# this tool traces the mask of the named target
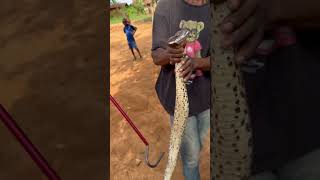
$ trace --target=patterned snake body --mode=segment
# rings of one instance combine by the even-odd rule
[[[252,146],[252,138],[248,108],[244,86],[239,66],[234,63],[234,50],[225,50],[220,48],[220,44],[222,35],[218,27],[219,23],[229,14],[229,10],[224,0],[211,0],[211,7],[213,7],[211,17],[213,25],[211,54],[212,60],[211,66],[212,88],[212,93],[211,100],[212,104],[210,150],[211,148],[211,164],[210,168],[211,172],[211,180],[248,180],[250,175]],[[168,161],[164,176],[164,180],[170,180],[175,167],[181,143],[182,138],[189,112],[189,105],[186,85],[182,78],[176,75],[176,100],[173,125],[171,129],[169,151]],[[169,44],[178,44],[186,38],[189,32],[186,30],[181,30],[176,33],[176,35],[169,39]],[[181,66],[180,62],[174,66],[176,72]]]
[[[176,82],[176,94],[175,107],[173,124],[171,128],[169,150],[168,161],[164,176],[164,180],[170,180],[176,165],[177,160],[180,148],[182,138],[186,124],[187,119],[189,114],[189,104],[187,91],[186,84],[183,79],[183,78],[178,75],[178,71],[182,65],[181,62],[175,64],[175,70],[176,74],[175,78]],[[177,45],[181,43],[186,39],[190,32],[187,30],[180,30],[174,36],[169,39],[169,45]],[[183,57],[182,60],[186,60]]]
[[[220,44],[222,35],[218,26],[226,16],[230,13],[227,4],[224,0],[211,0],[211,17],[213,26],[211,56],[212,57],[211,62],[212,93],[211,100],[212,104],[211,123],[211,136],[210,140],[211,158],[211,180],[248,180],[250,175],[252,146],[251,131],[249,115],[245,92],[244,84],[241,75],[240,69],[238,65],[234,63],[234,49],[227,50],[221,49]]]

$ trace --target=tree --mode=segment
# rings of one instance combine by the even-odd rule
[[[117,8],[116,6],[116,11],[117,13],[122,15],[123,17],[128,18],[128,17],[125,13],[124,14],[121,10],[119,5]],[[110,0],[110,4],[113,5],[115,5],[119,3],[118,0]]]

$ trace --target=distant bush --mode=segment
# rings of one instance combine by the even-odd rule
[[[145,9],[143,1],[142,0],[139,0],[135,1],[135,3],[130,7],[132,7],[137,10],[137,13],[140,14],[146,14],[145,10],[144,11],[144,7]]]
[[[148,16],[145,10],[144,4],[142,0],[136,0],[135,3],[130,5],[126,7],[124,7],[118,10],[112,11],[110,14],[110,20],[113,22],[121,22],[122,18],[126,16],[127,17],[132,20],[135,19],[140,19],[144,18]]]

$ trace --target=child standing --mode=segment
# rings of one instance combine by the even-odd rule
[[[136,60],[136,57],[134,53],[134,50],[135,48],[138,53],[140,57],[141,58],[142,58],[141,54],[136,44],[134,37],[135,31],[136,33],[137,28],[130,24],[131,23],[127,20],[129,19],[124,18],[122,22],[123,22],[124,26],[124,32],[126,35],[129,47],[129,48],[131,51],[134,57],[134,60]]]

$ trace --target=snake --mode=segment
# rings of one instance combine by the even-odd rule
[[[186,83],[183,78],[178,75],[178,71],[182,65],[183,61],[187,60],[189,58],[185,55],[180,62],[175,64],[175,70],[176,96],[175,102],[174,117],[173,124],[171,128],[170,137],[169,147],[168,160],[165,171],[164,176],[164,180],[170,180],[174,171],[176,164],[181,144],[182,138],[186,124],[189,114],[189,104],[187,90]],[[178,31],[175,35],[169,38],[168,44],[173,46],[178,45],[185,41],[188,36],[190,32],[186,29],[181,29],[183,30]]]
[[[243,77],[240,70],[240,65],[234,62],[235,52],[234,48],[225,49],[221,48],[220,43],[222,39],[222,33],[219,27],[225,17],[229,15],[230,11],[225,0],[210,0],[211,12],[212,35],[211,42],[212,46],[210,51],[211,55],[211,108],[210,155],[210,180],[248,180],[251,172],[252,156],[252,149],[253,145],[252,138],[252,133],[250,117]]]
[[[221,48],[220,43],[222,39],[222,32],[220,31],[219,26],[225,17],[231,13],[225,0],[210,0],[211,6],[211,22],[213,26],[212,30],[211,47],[211,109],[210,154],[210,180],[248,180],[251,172],[252,152],[252,132],[248,106],[244,82],[239,65],[234,62],[235,53],[235,49],[225,49]],[[172,176],[176,163],[181,143],[182,138],[189,112],[189,105],[186,84],[182,77],[175,75],[176,85],[176,96],[173,125],[171,129],[168,160],[164,176],[164,180],[170,180]],[[188,34],[187,30],[179,30],[173,37],[169,38],[169,44],[180,44]],[[180,62],[175,65],[175,73],[182,66]]]

